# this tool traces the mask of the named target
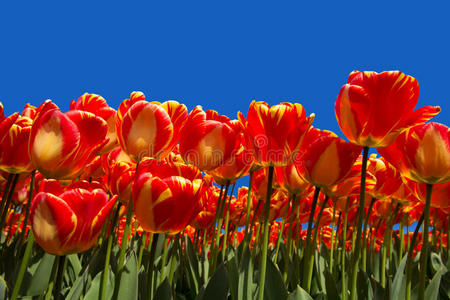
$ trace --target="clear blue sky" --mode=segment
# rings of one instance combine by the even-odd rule
[[[341,86],[346,82],[347,76],[353,69],[378,71],[398,69],[417,78],[420,84],[420,105],[441,105],[442,111],[435,121],[449,125],[450,48],[447,34],[450,28],[449,7],[428,5],[424,7],[406,2],[402,4],[374,2],[362,6],[361,1],[344,4],[302,4],[298,1],[257,2],[245,1],[160,1],[156,4],[144,4],[140,1],[69,5],[56,2],[45,4],[39,1],[15,6],[0,4],[0,98],[8,114],[21,110],[26,101],[38,106],[43,100],[50,98],[64,110],[68,110],[71,99],[75,99],[85,92],[102,94],[114,108],[134,90],[142,90],[149,99],[162,101],[173,99],[186,104],[190,110],[197,104],[235,119],[238,110],[246,112],[251,99],[264,100],[271,104],[286,101],[302,103],[308,113],[316,113],[314,124],[318,128],[331,130],[342,136],[334,116],[334,102]]]

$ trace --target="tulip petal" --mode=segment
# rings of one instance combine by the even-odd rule
[[[37,242],[45,251],[52,254],[61,255],[65,254],[62,248],[68,242],[75,232],[77,227],[77,217],[67,204],[62,199],[51,194],[43,193],[38,193],[34,199],[31,210],[31,222],[34,235]]]

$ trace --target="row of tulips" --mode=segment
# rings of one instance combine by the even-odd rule
[[[189,113],[186,106],[175,101],[148,102],[142,92],[134,92],[114,111],[100,95],[86,94],[71,103],[69,112],[64,113],[49,99],[37,107],[27,104],[22,112],[6,116],[0,110],[0,162],[1,178],[0,229],[1,233],[0,294],[15,299],[19,297],[109,299],[301,299],[351,299],[389,296],[394,299],[450,297],[449,277],[450,251],[449,217],[450,209],[450,132],[447,126],[427,121],[440,112],[440,108],[429,106],[414,110],[420,93],[416,79],[397,71],[379,73],[354,71],[340,91],[335,104],[336,120],[349,143],[332,132],[313,128],[314,113],[308,116],[300,103],[281,103],[270,107],[266,102],[252,102],[246,115],[240,112],[235,120],[198,106]],[[234,193],[236,180],[248,175],[250,184]],[[369,155],[369,147],[376,148],[381,156]],[[416,231],[408,232],[415,222]]]

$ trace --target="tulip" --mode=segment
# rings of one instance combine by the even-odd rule
[[[51,254],[60,255],[83,252],[95,245],[103,225],[115,202],[115,197],[108,199],[106,192],[98,188],[98,183],[90,183],[82,181],[75,184],[64,187],[54,184],[52,188],[47,189],[42,187],[39,193],[34,197],[31,208],[31,224],[34,236],[38,244],[47,252]]]
[[[91,113],[82,111],[74,110],[68,112],[64,114],[50,102],[46,102],[37,116],[31,129],[29,144],[29,153],[34,166],[41,173],[48,178],[65,179],[71,179],[77,177],[83,170],[86,164],[90,163],[95,156],[104,146],[109,141],[106,139],[107,125],[105,121]]]
[[[335,104],[335,112],[338,123],[342,131],[351,142],[358,145],[378,148],[388,146],[393,143],[396,137],[405,129],[416,124],[424,123],[440,112],[440,107],[426,106],[414,111],[419,95],[419,86],[416,79],[398,71],[391,71],[379,73],[354,71],[349,75],[347,83],[341,88]]]
[[[297,158],[295,163],[298,173],[302,175],[307,181],[316,186],[321,187],[334,185],[338,183],[351,171],[353,165],[356,161],[362,149],[362,147],[348,143],[338,137],[334,133],[327,131],[323,131],[312,128],[305,140],[305,144],[301,149],[300,154]]]
[[[77,110],[90,112],[99,117],[103,119],[107,123],[108,129],[106,137],[110,140],[108,142],[100,151],[100,153],[106,153],[110,151],[117,146],[117,140],[115,124],[116,118],[116,112],[113,108],[109,107],[106,101],[102,96],[95,94],[90,94],[86,93],[79,97],[77,101],[73,100],[70,105],[70,110]]]
[[[442,124],[432,122],[430,123],[417,125],[410,128],[402,133],[391,146],[383,149],[377,151],[404,176],[417,182],[429,184],[436,184],[450,181],[450,129],[446,126]]]
[[[131,191],[132,183],[134,179],[136,164],[132,161],[130,157],[124,153],[121,149],[115,149],[108,154],[102,156],[102,163],[105,174],[104,180],[107,187],[110,193],[118,196],[119,201],[127,204],[131,196]]]
[[[181,132],[180,141],[180,152],[186,163],[192,164],[204,171],[210,171],[222,165],[234,155],[239,141],[239,131],[236,122],[232,122],[226,116],[222,116],[213,110],[203,111],[200,105],[191,111]]]
[[[139,92],[133,92],[128,99],[124,100],[120,105],[118,110],[116,122],[116,130],[119,143],[121,147],[133,160],[138,161],[145,157],[162,158],[169,154],[172,149],[178,142],[179,131],[186,116],[187,110],[185,106],[174,101],[170,101],[162,104],[158,102],[147,102],[143,93]]]
[[[403,176],[417,182],[426,184],[426,197],[424,213],[424,236],[428,236],[429,217],[432,194],[432,189],[434,184],[446,183],[450,181],[450,129],[446,126],[442,124],[431,122],[431,123],[415,125],[402,132],[397,138],[393,144],[383,149],[378,150],[380,154],[384,156],[386,160],[396,167]],[[423,242],[423,251],[421,252],[420,265],[422,270],[426,269],[427,262],[428,240],[425,238]],[[425,272],[421,272],[419,280],[419,299],[424,299],[425,287]],[[410,290],[410,279],[408,276],[407,289]]]
[[[239,121],[244,129],[247,139],[247,148],[253,151],[256,159],[257,163],[263,166],[286,166],[293,163],[305,135],[308,131],[314,118],[314,113],[307,117],[304,109],[302,105],[297,103],[281,103],[271,107],[265,102],[258,102],[252,101],[247,114],[247,121],[244,116],[240,111],[238,114]]]
[[[134,211],[137,219],[145,231],[156,233],[163,233],[174,234],[180,232],[184,227],[190,223],[199,211],[200,205],[198,192],[202,183],[202,176],[199,170],[195,167],[177,163],[159,162],[154,159],[144,159],[140,164],[138,168],[135,181],[132,188]]]

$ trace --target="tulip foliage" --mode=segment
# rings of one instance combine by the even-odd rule
[[[102,96],[87,93],[72,101],[68,112],[63,112],[49,99],[37,107],[27,104],[22,112],[6,116],[0,102],[0,299],[259,299],[450,299],[450,130],[446,125],[428,121],[440,112],[440,107],[424,107],[414,110],[420,93],[417,79],[398,71],[377,73],[353,71],[337,95],[335,110],[337,121],[347,141],[332,132],[313,127],[314,114],[307,115],[303,104],[283,102],[273,106],[261,101],[251,101],[247,114],[239,112],[234,120],[197,105],[190,113],[186,106],[175,101],[149,101],[142,92],[133,92],[115,111]],[[237,186],[245,176],[249,186]],[[369,154],[369,148],[376,148],[379,154]]]

